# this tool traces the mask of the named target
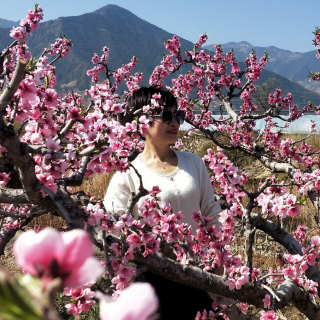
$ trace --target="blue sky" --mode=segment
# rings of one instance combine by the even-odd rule
[[[105,0],[92,0],[88,1],[70,0],[38,0],[44,11],[45,21],[64,16],[75,16],[94,11],[108,4],[115,4],[130,11],[139,17],[167,31],[175,34],[190,41],[195,42],[201,33],[207,32],[209,36],[207,44],[214,44],[218,43],[248,41],[254,46],[274,46],[292,51],[304,52],[313,50],[312,41],[312,32],[316,26],[320,26],[320,0],[270,0],[266,1],[258,0],[195,0],[115,0],[111,1]],[[23,18],[27,10],[34,7],[35,0],[0,0],[0,18],[17,21]]]

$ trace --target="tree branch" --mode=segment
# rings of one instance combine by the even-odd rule
[[[0,112],[6,108],[9,101],[13,96],[17,90],[21,81],[24,79],[26,66],[28,62],[21,59],[20,59],[17,64],[15,71],[9,85],[7,86],[5,90],[0,96]]]
[[[170,280],[178,282],[201,290],[246,302],[262,308],[265,295],[269,292],[259,287],[258,284],[247,283],[238,290],[230,291],[228,287],[225,285],[220,276],[206,272],[199,268],[189,265],[183,265],[166,257],[160,253],[155,253],[144,258],[142,254],[138,252],[134,254],[134,262],[140,265],[146,265],[148,270]],[[274,308],[281,309],[287,305],[293,300],[296,307],[309,318],[316,320],[320,319],[320,307],[311,302],[307,294],[299,288],[299,286],[292,281],[287,279],[281,285],[275,292],[280,301],[275,302]]]
[[[66,186],[79,186],[82,184],[83,180],[86,170],[88,164],[90,160],[90,157],[88,156],[84,156],[81,161],[80,167],[76,175],[75,176],[61,179],[59,180],[63,181]]]
[[[129,198],[125,212],[128,214],[132,213],[135,205],[139,200],[140,198],[149,194],[149,191],[147,190],[143,187],[142,178],[141,176],[134,166],[130,163],[129,162],[129,166],[132,167],[136,174],[138,175],[140,183],[139,190],[137,194],[136,195],[133,191],[131,194]]]
[[[18,204],[25,203],[29,202],[29,201],[24,190],[22,189],[16,189],[0,188],[0,203],[7,203]]]

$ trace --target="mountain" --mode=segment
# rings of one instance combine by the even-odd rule
[[[316,59],[316,50],[310,51],[305,53],[293,52],[286,50],[280,49],[274,46],[262,47],[254,46],[245,41],[237,43],[235,42],[229,42],[222,45],[223,51],[226,52],[233,49],[236,57],[238,61],[244,61],[253,48],[255,49],[258,57],[263,56],[264,52],[269,52],[269,61],[265,69],[272,71],[292,81],[299,83],[309,89],[320,93],[320,83],[313,81],[310,82],[308,77],[309,71],[320,71],[320,59]],[[214,51],[214,45],[205,46],[206,50]]]
[[[42,23],[38,30],[33,36],[28,38],[28,45],[34,57],[38,57],[43,52],[43,48],[49,46],[57,37],[65,35],[73,40],[74,47],[65,59],[61,59],[56,63],[58,82],[60,86],[57,90],[64,91],[72,89],[83,90],[90,87],[91,83],[91,77],[86,76],[86,71],[94,66],[91,61],[94,53],[101,55],[103,46],[108,46],[110,50],[108,65],[112,71],[131,61],[132,56],[137,56],[139,61],[135,69],[136,72],[142,71],[148,78],[155,66],[159,64],[166,50],[163,44],[166,38],[170,38],[174,35],[167,32],[139,18],[127,10],[114,5],[108,5],[94,12],[72,17],[62,17],[57,19]],[[8,29],[0,29],[0,46],[3,47],[12,42]],[[191,43],[181,38],[181,44],[183,49],[192,47]],[[149,79],[145,79],[146,86]]]
[[[12,28],[14,26],[18,26],[19,24],[19,22],[16,22],[0,18],[0,28]]]
[[[108,5],[96,11],[78,16],[64,17],[42,23],[38,31],[28,38],[28,45],[34,57],[39,57],[44,48],[54,42],[57,37],[65,35],[72,39],[74,46],[66,58],[60,60],[55,63],[58,83],[57,90],[63,94],[72,90],[83,91],[91,87],[91,77],[86,76],[86,71],[93,67],[91,60],[94,53],[101,55],[103,46],[110,47],[108,65],[110,70],[116,69],[129,62],[134,55],[138,57],[139,61],[134,71],[137,72],[141,71],[145,76],[144,85],[148,85],[148,79],[155,66],[159,64],[166,50],[163,44],[165,39],[172,38],[172,34],[145,21],[136,16],[129,11],[116,5]],[[278,85],[284,92],[288,91],[292,92],[295,102],[302,106],[310,100],[320,105],[320,95],[305,89],[301,86],[265,69],[258,84],[262,84],[270,78],[276,78]],[[2,49],[14,40],[9,37],[10,29],[0,28],[0,48]],[[182,52],[187,49],[192,49],[193,43],[180,38]],[[121,89],[125,89],[124,84]]]

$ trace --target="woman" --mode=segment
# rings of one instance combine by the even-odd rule
[[[150,124],[145,137],[145,146],[143,152],[131,163],[141,176],[144,188],[150,191],[153,186],[159,186],[161,199],[160,204],[170,204],[174,213],[181,211],[184,215],[184,222],[190,224],[195,232],[196,223],[190,219],[194,211],[201,211],[204,216],[211,217],[211,224],[219,225],[218,214],[221,209],[219,204],[215,199],[211,183],[205,166],[199,156],[191,153],[174,151],[169,147],[176,142],[179,129],[184,119],[184,112],[177,110],[177,103],[172,93],[163,87],[143,87],[134,92],[128,103],[129,107],[133,106],[138,109],[151,104],[151,100],[154,95],[161,95],[157,102],[165,108],[157,114],[153,116],[153,120]],[[160,301],[160,309],[161,319],[194,319],[197,311],[210,310],[212,301],[205,292],[164,279],[147,271],[139,280],[146,281],[154,286]],[[116,212],[125,210],[131,192],[137,194],[140,184],[139,178],[131,167],[126,173],[117,172],[110,183],[104,202],[105,209]],[[135,206],[132,213],[136,219],[139,215],[139,208],[143,202],[143,196]]]

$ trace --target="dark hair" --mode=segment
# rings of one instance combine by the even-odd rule
[[[160,105],[161,105],[165,108],[163,109],[168,109],[169,107],[176,106],[177,108],[177,101],[171,91],[164,87],[151,86],[149,87],[142,87],[133,92],[133,95],[128,99],[127,106],[130,110],[133,106],[134,107],[136,111],[144,106],[152,104],[151,103],[152,96],[155,94],[160,94],[161,98],[158,100]]]

